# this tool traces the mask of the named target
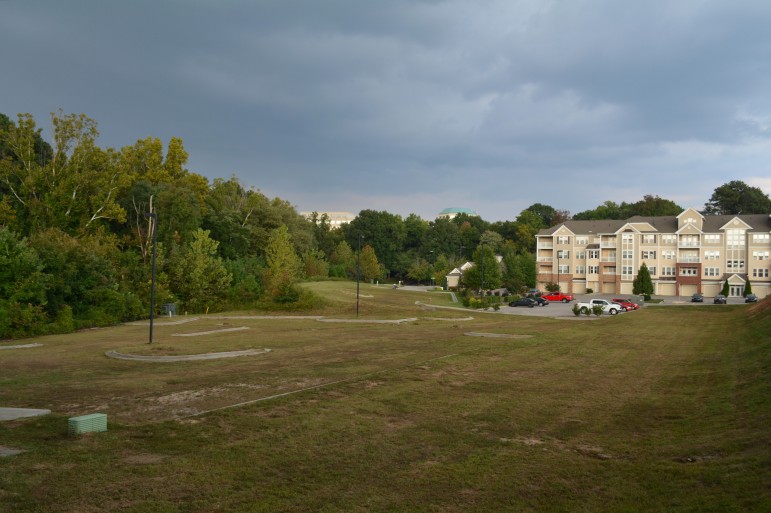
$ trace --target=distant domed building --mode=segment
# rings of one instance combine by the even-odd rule
[[[461,214],[465,214],[471,216],[477,217],[479,216],[477,212],[471,209],[463,208],[450,207],[442,210],[436,217],[438,219],[452,219],[457,216]]]

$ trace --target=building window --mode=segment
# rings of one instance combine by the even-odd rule
[[[569,265],[559,265],[558,268],[558,273],[563,274],[569,274],[570,270],[569,271],[570,267]]]
[[[708,267],[704,268],[704,276],[708,276],[713,277],[719,276],[723,273],[720,273],[720,268],[714,267]]]
[[[753,277],[756,278],[768,278],[769,276],[769,269],[767,268],[764,268],[760,269],[753,269]]]
[[[656,251],[642,251],[642,259],[656,259]]]
[[[705,260],[718,260],[720,257],[720,251],[706,251],[705,250],[704,255]]]
[[[661,276],[675,276],[676,274],[676,268],[674,267],[662,267]]]
[[[753,251],[753,259],[756,260],[768,260],[769,258],[769,252],[767,251]]]
[[[671,250],[664,250],[663,252],[662,250],[662,255],[663,259],[668,260],[674,260],[676,252]]]
[[[610,275],[615,275],[616,273],[616,268],[615,266],[613,267],[605,267],[603,273],[603,274]]]
[[[633,251],[631,250],[623,250],[622,253],[622,259],[629,260],[633,258]]]
[[[586,245],[588,242],[588,238],[586,237],[576,237],[576,244],[579,245]]]
[[[662,243],[672,245],[676,244],[677,240],[677,236],[673,234],[664,234],[666,235],[662,235]]]
[[[734,272],[738,271],[743,270],[745,264],[744,260],[728,260],[727,263],[727,268],[730,272]]]
[[[588,266],[588,274],[598,274],[599,272],[599,266]]]
[[[598,250],[587,250],[587,258],[590,259],[598,259],[600,255],[600,251]]]
[[[708,244],[716,244],[720,243],[720,235],[718,234],[706,234],[702,237],[704,237],[704,242]]]
[[[680,269],[680,275],[683,276],[698,276],[697,268],[692,268],[684,267]]]
[[[579,260],[584,260],[586,257],[586,252],[583,250],[577,250],[575,253],[575,258]]]
[[[642,242],[645,244],[655,244],[656,242],[656,235],[654,234],[646,234],[642,235]]]
[[[633,274],[633,267],[631,266],[622,266],[622,275],[625,276],[632,276]]]
[[[558,244],[564,245],[566,244],[570,244],[570,237],[568,236],[559,236],[558,239]]]
[[[657,270],[655,266],[654,267],[650,267],[648,268],[650,276],[655,276]]]
[[[582,265],[578,265],[576,266],[575,267],[575,274],[582,275],[586,274],[586,267]]]
[[[769,243],[770,238],[770,234],[766,233],[755,233],[757,234],[753,234],[753,243]]]
[[[726,230],[726,235],[727,243],[728,247],[741,247],[745,246],[745,230],[734,229]]]
[[[570,251],[564,250],[558,250],[557,253],[557,258],[560,259],[566,259],[570,257]]]
[[[680,238],[680,247],[699,247],[699,235],[682,235]]]
[[[623,233],[622,236],[622,242],[627,243],[633,243],[634,239],[634,234],[632,233]]]

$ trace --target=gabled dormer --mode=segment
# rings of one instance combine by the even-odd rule
[[[686,226],[690,225],[696,228],[700,233],[703,229],[704,216],[693,208],[687,208],[682,213],[677,216],[678,226],[678,232],[682,231]]]
[[[555,245],[572,245],[574,242],[575,233],[564,225],[562,225],[553,233],[554,241]]]
[[[730,229],[749,230],[753,228],[744,221],[737,216],[732,219],[727,223],[720,227],[720,230],[723,231]]]

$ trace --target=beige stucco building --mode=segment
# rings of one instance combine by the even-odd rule
[[[771,293],[770,263],[771,241],[771,218],[770,214],[705,216],[689,207],[677,216],[644,217],[638,216],[625,220],[571,221],[540,231],[536,236],[537,243],[536,256],[539,288],[544,289],[548,283],[559,283],[562,291],[582,294],[591,288],[594,292],[624,295],[632,294],[633,281],[643,262],[648,266],[654,286],[654,294],[669,296],[688,296],[698,292],[710,297],[719,294],[727,279],[731,296],[742,296],[748,279],[753,293],[762,298]]]

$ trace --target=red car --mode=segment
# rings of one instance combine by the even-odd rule
[[[615,298],[611,301],[618,304],[625,308],[628,311],[632,310],[636,310],[640,308],[638,304],[635,303],[628,299],[622,298]]]
[[[574,300],[574,295],[570,294],[564,294],[560,292],[555,292],[553,293],[548,293],[542,296],[541,297],[551,302],[554,301],[561,301],[567,303]]]

